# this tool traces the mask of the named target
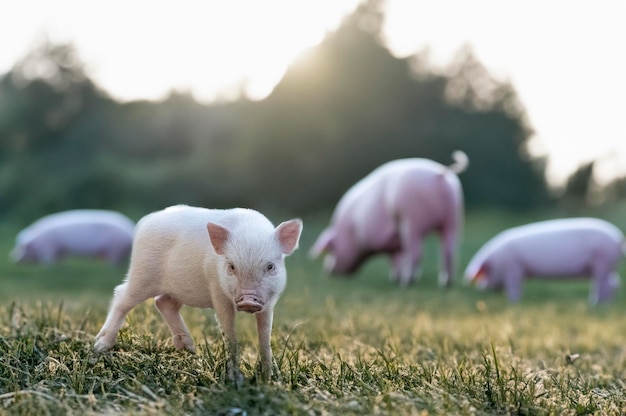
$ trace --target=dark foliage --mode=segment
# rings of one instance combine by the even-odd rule
[[[243,98],[231,103],[199,104],[188,94],[173,93],[163,102],[119,103],[111,99],[88,78],[72,46],[43,44],[0,79],[0,215],[16,217],[25,223],[52,211],[83,207],[110,208],[140,214],[179,202],[213,207],[244,206],[302,213],[331,207],[352,184],[374,168],[392,158],[423,157],[451,164],[451,152],[460,148],[470,156],[470,169],[461,175],[468,204],[522,209],[533,208],[550,203],[544,176],[544,160],[531,158],[526,149],[532,132],[512,86],[496,81],[474,57],[469,49],[463,49],[445,74],[431,72],[426,59],[418,55],[405,60],[393,57],[380,41],[380,14],[370,5],[358,9],[335,33],[329,35],[323,43],[296,60],[270,96],[256,103]]]

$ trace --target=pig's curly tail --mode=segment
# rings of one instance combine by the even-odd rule
[[[469,164],[469,159],[466,153],[460,150],[457,150],[452,153],[452,157],[455,162],[447,167],[456,174],[464,172],[467,168]]]

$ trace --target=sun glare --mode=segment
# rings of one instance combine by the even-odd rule
[[[320,42],[326,33],[337,27],[345,15],[353,11],[360,0],[344,0],[331,2],[274,0],[259,2],[240,0],[221,2],[188,1],[179,3],[152,0],[93,2],[71,0],[29,5],[27,0],[17,13],[23,16],[19,21],[30,21],[38,37],[47,37],[54,42],[71,42],[76,46],[81,57],[87,64],[90,76],[114,97],[125,101],[138,98],[161,99],[173,89],[191,91],[200,101],[209,101],[221,98],[233,98],[243,93],[253,99],[260,99],[268,95],[285,72],[290,62],[302,51]]]
[[[266,96],[283,75],[290,61],[302,51],[321,41],[325,33],[337,27],[344,16],[353,10],[360,0],[343,0],[331,2],[272,0],[261,2],[238,0],[223,2],[186,1],[178,3],[162,0],[87,2],[76,0],[60,0],[53,2],[27,0],[11,4],[11,19],[7,19],[0,30],[5,39],[17,35],[31,44],[10,43],[3,46],[3,59],[10,65],[24,55],[26,47],[31,47],[46,38],[53,42],[70,42],[75,45],[92,78],[115,98],[126,100],[141,98],[156,99],[163,98],[173,89],[193,91],[199,100],[208,101],[221,97],[230,97],[245,93],[256,100]]]

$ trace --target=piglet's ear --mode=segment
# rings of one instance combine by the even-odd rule
[[[314,259],[324,252],[329,250],[335,235],[334,229],[328,228],[322,232],[312,247],[309,252],[309,257]]]
[[[230,234],[227,229],[217,224],[208,221],[207,226],[208,233],[213,247],[215,251],[218,255],[223,255],[225,250],[225,246]]]
[[[298,247],[299,239],[302,231],[303,225],[302,221],[299,219],[294,219],[282,223],[277,227],[275,233],[284,254],[289,255]]]

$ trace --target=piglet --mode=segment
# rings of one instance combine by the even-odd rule
[[[104,210],[86,210],[65,211],[45,216],[18,233],[15,246],[11,253],[12,260],[19,263],[37,263],[47,265],[53,264],[68,256],[103,258],[112,264],[120,264],[128,258],[132,245],[135,223],[127,217],[117,212]]]
[[[147,299],[155,297],[155,305],[169,326],[176,348],[194,352],[194,343],[179,311],[182,305],[204,308],[213,308],[224,338],[228,353],[227,373],[230,380],[239,385],[242,379],[240,371],[235,326],[235,312],[240,311],[256,314],[263,380],[269,380],[272,373],[272,353],[270,343],[274,306],[286,285],[285,257],[297,249],[303,224],[299,218],[284,222],[275,228],[267,218],[257,211],[245,209],[216,210],[179,205],[147,215],[137,225],[128,274],[124,282],[115,288],[110,311],[102,328],[96,337],[94,348],[96,352],[106,351],[113,346],[126,315],[133,307]]]
[[[609,300],[613,295],[619,283],[619,276],[616,270],[621,257],[625,253],[624,234],[614,225],[603,220],[592,218],[572,218],[538,222],[505,230],[490,240],[474,255],[465,271],[465,277],[467,281],[475,284],[482,289],[499,289],[503,287],[510,301],[517,301],[521,298],[523,278],[531,277],[566,278],[577,277],[592,277],[592,287],[589,300],[593,304]]]

